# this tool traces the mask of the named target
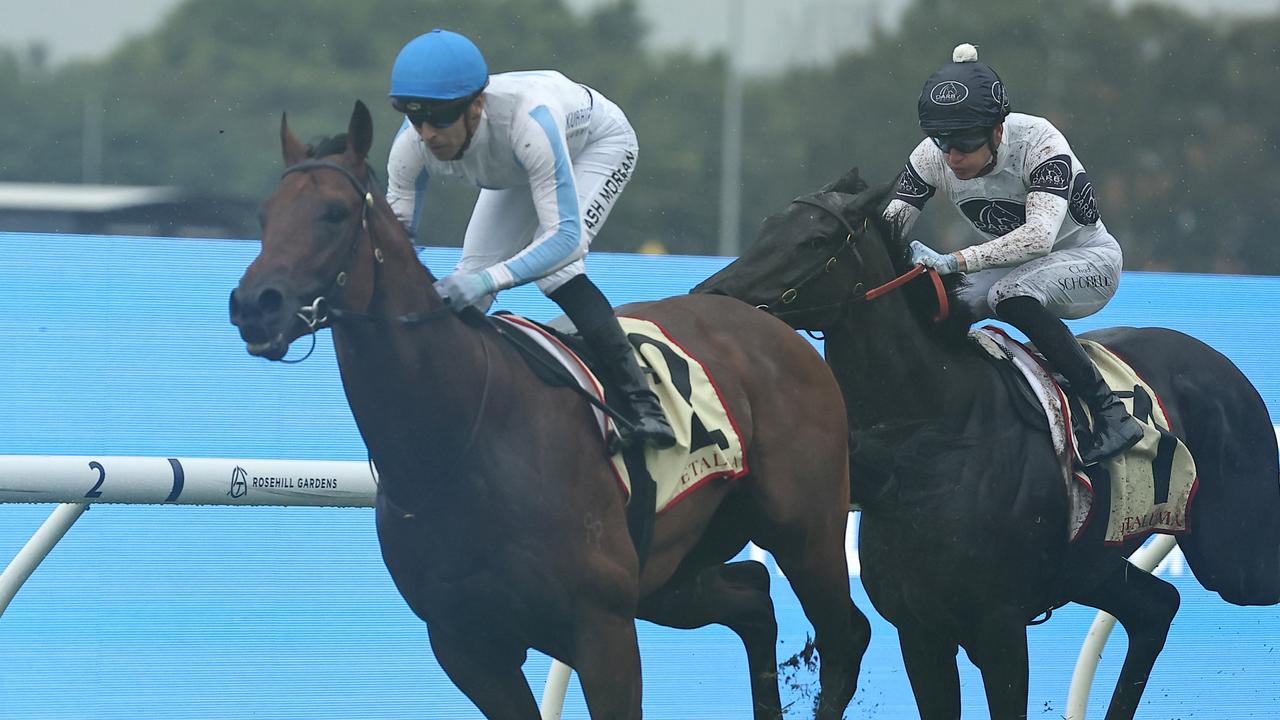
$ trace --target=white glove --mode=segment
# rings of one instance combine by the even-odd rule
[[[435,290],[441,295],[447,305],[456,312],[461,312],[466,308],[476,304],[480,299],[497,290],[497,285],[487,271],[472,273],[455,273],[437,281],[434,285]]]
[[[958,272],[960,263],[954,254],[940,254],[918,241],[913,240],[910,244],[911,254],[911,262],[933,269],[941,275],[946,275]]]

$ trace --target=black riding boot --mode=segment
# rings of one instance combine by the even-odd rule
[[[629,434],[619,425],[620,438],[625,445],[635,441],[646,442],[657,448],[667,448],[675,444],[675,437],[656,396],[650,387],[634,355],[632,346],[627,339],[607,299],[585,275],[578,275],[550,294],[551,299],[559,305],[574,324],[599,361],[603,371],[608,375],[606,384],[611,384],[618,388],[630,407],[622,410],[634,424],[634,431]]]
[[[1142,439],[1143,428],[1130,414],[1105,382],[1092,361],[1067,326],[1032,297],[1014,297],[1001,302],[996,309],[998,316],[1021,330],[1052,365],[1063,375],[1079,397],[1090,409],[1094,421],[1092,441],[1081,449],[1081,458],[1086,466],[1126,451]]]

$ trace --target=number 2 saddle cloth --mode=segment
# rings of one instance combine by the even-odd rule
[[[645,463],[650,475],[657,485],[657,512],[669,508],[702,484],[717,478],[735,480],[749,472],[737,424],[730,415],[714,382],[700,361],[689,354],[656,323],[620,315],[619,320],[676,436],[675,446],[665,449],[644,448]],[[604,388],[585,362],[570,348],[562,335],[525,318],[503,312],[488,316],[532,341],[565,369],[583,389],[604,401]],[[610,457],[613,472],[625,494],[631,495],[631,478],[620,451]],[[603,442],[614,432],[613,420],[595,407],[595,413]]]
[[[1041,357],[993,325],[970,331],[970,337],[995,359],[1010,362],[1026,380],[1044,412],[1070,500],[1068,536],[1074,541],[1090,522],[1106,522],[1105,543],[1121,544],[1131,537],[1156,532],[1175,534],[1187,531],[1187,514],[1199,484],[1194,461],[1185,445],[1172,432],[1158,395],[1125,361],[1100,344],[1087,340],[1080,341],[1107,383],[1144,428],[1144,436],[1131,450],[1085,469],[1080,461],[1077,438],[1066,429],[1074,427],[1077,435],[1087,439],[1089,431],[1088,410],[1083,404],[1069,400]],[[1110,485],[1108,518],[1092,518],[1096,478]],[[1073,418],[1073,413],[1086,416]]]

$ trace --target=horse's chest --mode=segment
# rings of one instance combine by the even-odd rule
[[[397,562],[390,556],[395,554],[384,548],[384,555],[396,585],[402,596],[418,616],[428,623],[440,622],[455,626],[471,626],[479,633],[523,634],[529,625],[528,618],[537,615],[536,608],[544,594],[529,586],[525,579],[484,565],[452,574],[441,571],[449,569],[460,570],[457,566],[429,569],[424,565],[409,566]]]
[[[418,523],[415,518],[380,516],[378,526],[383,559],[401,595],[419,617],[428,622],[439,621],[457,624],[481,623],[490,629],[499,624],[519,626],[549,592],[539,584],[536,576],[519,570],[522,565],[503,550],[506,545],[475,536],[476,527],[448,529],[446,524]]]

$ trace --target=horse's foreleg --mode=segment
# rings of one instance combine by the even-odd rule
[[[526,653],[516,649],[499,650],[484,642],[483,638],[445,631],[436,626],[427,626],[433,654],[450,679],[477,707],[490,720],[537,720],[540,716],[539,708],[521,668]]]
[[[862,659],[870,643],[870,622],[853,602],[850,594],[848,568],[844,550],[844,527],[843,523],[824,526],[815,522],[790,542],[774,542],[768,547],[794,590],[815,633],[814,644],[819,654],[821,692],[814,707],[817,720],[839,720],[855,694]],[[842,512],[837,518],[847,520],[847,514]]]
[[[1106,714],[1106,720],[1128,720],[1133,718],[1157,657],[1163,648],[1171,624],[1180,604],[1179,594],[1172,585],[1130,565],[1118,557],[1114,570],[1107,573],[1103,580],[1084,591],[1073,592],[1072,600],[1108,612],[1122,624],[1128,637],[1128,647],[1117,684]]]
[[[777,627],[772,600],[769,591],[770,580],[768,570],[757,561],[745,561],[707,567],[681,581],[670,583],[648,597],[641,604],[638,617],[668,627],[693,629],[712,624],[724,625],[734,631],[742,640],[746,650],[751,683],[755,720],[777,720],[782,717],[776,660]]]
[[[917,704],[921,720],[954,720],[960,717],[960,684],[956,657],[959,647],[956,642],[940,638],[932,630],[898,624],[899,640],[905,667]]]
[[[964,644],[970,659],[981,672],[990,715],[993,720],[1025,720],[1027,716],[1029,685],[1029,667],[1025,618],[1022,614],[1009,612],[990,612],[983,617],[972,634],[972,639]]]
[[[580,615],[576,624],[572,666],[576,670],[591,719],[607,720],[639,720],[642,716],[642,689],[640,660],[634,618],[629,615],[620,615],[601,609],[586,609]]]

